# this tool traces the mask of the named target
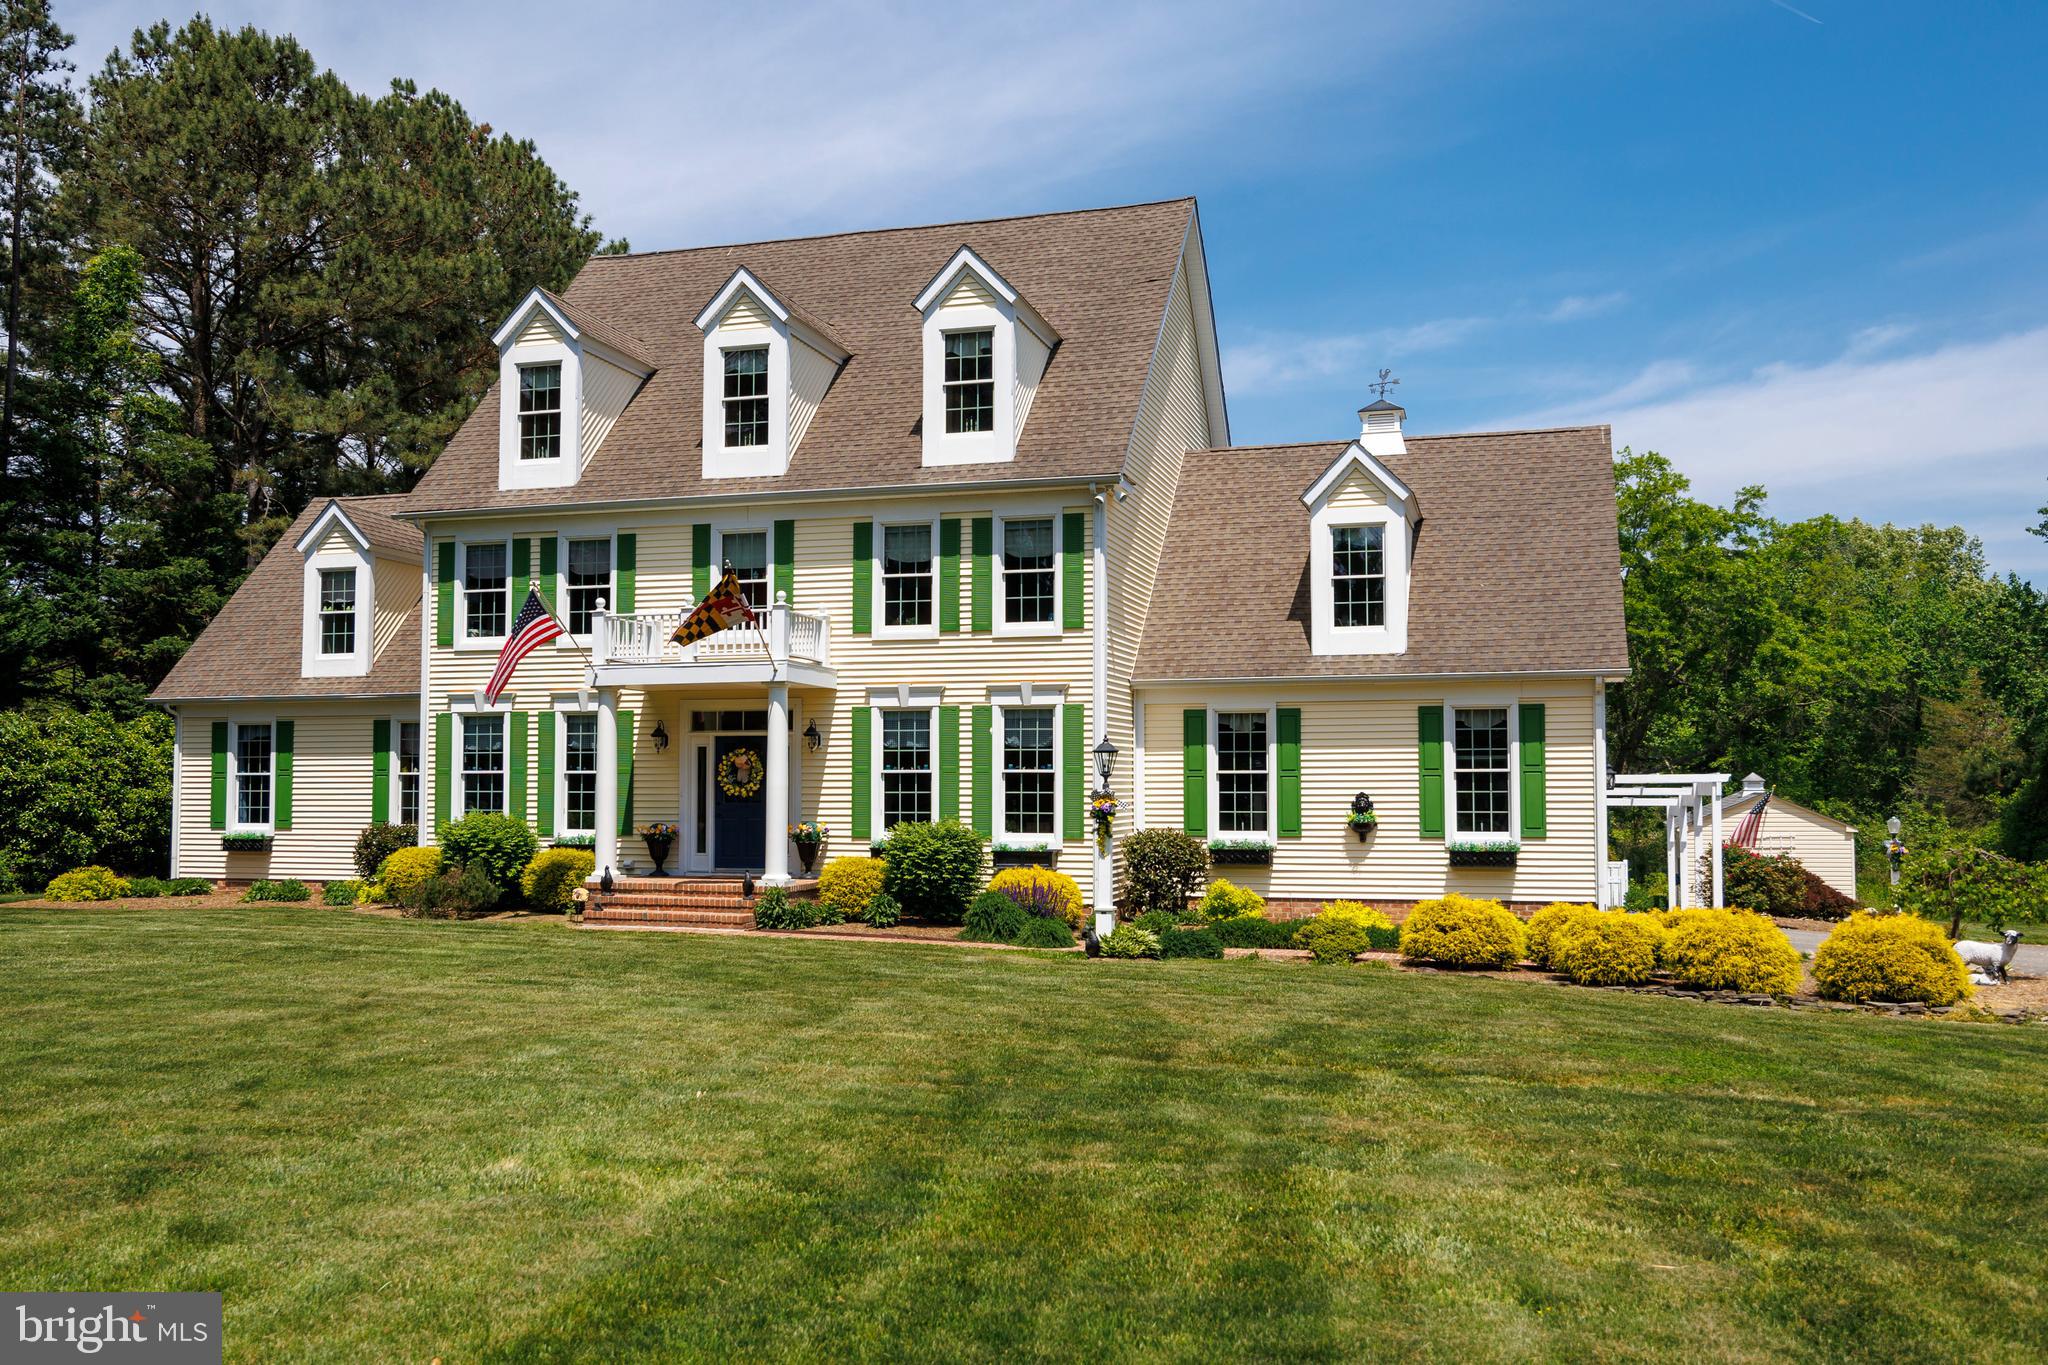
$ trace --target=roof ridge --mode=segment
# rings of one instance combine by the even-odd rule
[[[586,266],[614,260],[636,260],[660,256],[779,245],[790,243],[980,226],[984,225],[1125,211],[1182,203],[1196,203],[1196,195],[1185,195],[1156,200],[980,218],[806,234],[738,242],[710,243],[694,246],[657,249],[643,252],[612,253],[590,256]]]
[[[1438,441],[1609,430],[1610,423],[1587,423],[1553,427],[1504,429],[1404,435],[1406,441]],[[1198,448],[1191,452],[1195,454],[1227,454],[1262,450],[1299,449],[1322,446],[1356,444],[1358,437],[1332,437],[1324,438]]]

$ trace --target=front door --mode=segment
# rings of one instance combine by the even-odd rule
[[[760,870],[765,866],[765,773],[763,736],[754,735],[721,735],[716,738],[713,750],[712,808],[717,866],[723,871]]]

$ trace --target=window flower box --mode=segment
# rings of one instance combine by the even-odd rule
[[[1211,840],[1208,846],[1210,861],[1216,865],[1271,865],[1274,845],[1270,842],[1255,840]]]
[[[273,834],[266,832],[239,832],[223,834],[222,839],[222,848],[228,852],[269,852],[273,846]]]
[[[553,846],[558,848],[595,850],[595,835],[566,835],[554,839]]]
[[[1455,842],[1447,846],[1450,865],[1456,867],[1514,867],[1518,862],[1519,845],[1511,842],[1499,843]]]
[[[1060,852],[1060,846],[1056,844],[1051,846],[995,844],[990,850],[994,869],[1019,868],[1038,866],[1050,868],[1055,866]]]

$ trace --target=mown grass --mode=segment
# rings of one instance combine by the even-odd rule
[[[2019,1359],[2048,1355],[2048,1032],[1742,1009],[1505,982],[1260,962],[1121,963],[936,947],[576,932],[554,925],[411,923],[298,906],[292,909],[12,911],[0,916],[0,1283],[11,1288],[215,1288],[225,1292],[230,1359],[597,1360],[754,1357],[1351,1358]]]

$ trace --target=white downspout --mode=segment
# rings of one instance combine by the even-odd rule
[[[1606,731],[1606,707],[1605,680],[1595,678],[1594,684],[1593,706],[1596,813],[1595,868],[1597,906],[1603,910],[1612,908],[1607,875],[1609,848],[1610,813],[1607,774],[1609,764]]]
[[[179,867],[182,781],[184,763],[182,748],[182,712],[176,705],[166,708],[170,711],[174,725],[173,770],[169,855],[169,876],[174,879],[182,875]]]
[[[1110,505],[1110,488],[1102,486],[1091,487],[1095,503],[1092,569],[1094,582],[1093,623],[1093,712],[1099,737],[1108,735],[1108,625],[1109,603],[1107,519]],[[1113,858],[1109,839],[1093,838],[1094,848],[1094,881],[1091,900],[1096,908],[1095,921],[1097,935],[1105,937],[1114,930],[1116,922],[1113,881]],[[1092,777],[1093,753],[1087,756],[1088,771]]]
[[[439,755],[435,750],[434,728],[431,723],[431,679],[436,622],[432,614],[439,609],[432,576],[433,542],[427,525],[422,523],[421,664],[419,707],[420,741],[420,817],[418,823],[417,844],[424,847],[434,843],[434,819]]]

